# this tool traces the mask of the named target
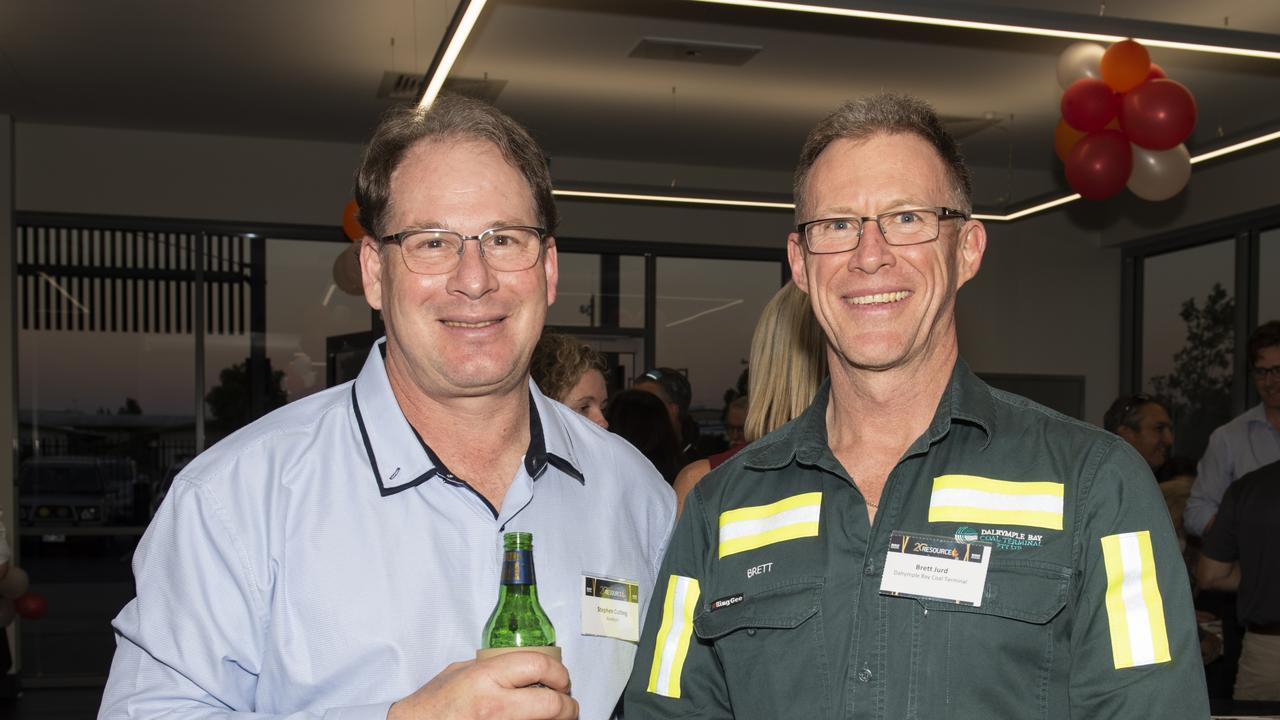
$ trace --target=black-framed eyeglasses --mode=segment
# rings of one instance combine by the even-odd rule
[[[897,210],[867,217],[841,217],[821,219],[802,223],[796,226],[797,232],[803,237],[806,249],[813,254],[833,254],[846,252],[857,249],[868,221],[876,225],[888,245],[900,246],[926,243],[938,239],[942,220],[955,218],[968,220],[971,215],[962,211],[944,207]]]
[[[468,239],[478,241],[481,256],[489,267],[495,271],[514,272],[526,270],[534,266],[541,255],[543,243],[547,236],[545,229],[533,226],[512,225],[486,229],[477,235],[469,235],[442,229],[409,229],[380,238],[380,243],[399,243],[406,267],[414,273],[431,275],[451,272],[459,265]]]
[[[1253,367],[1252,372],[1256,380],[1263,382],[1280,380],[1280,365],[1269,367]]]

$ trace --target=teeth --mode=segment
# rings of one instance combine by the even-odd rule
[[[473,329],[487,327],[496,323],[498,321],[487,321],[472,323],[457,321],[443,321],[445,325],[451,327]]]
[[[857,297],[851,299],[852,303],[857,305],[882,304],[896,302],[906,298],[911,294],[910,291],[898,291],[887,293],[880,293],[872,295]]]

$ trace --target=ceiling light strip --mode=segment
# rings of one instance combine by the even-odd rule
[[[794,210],[794,203],[711,198],[692,196],[666,195],[633,193],[568,190],[555,189],[552,194],[561,197],[631,201],[718,206]]]
[[[975,219],[987,220],[1002,222],[1008,222],[1016,220],[1081,199],[1081,194],[1072,194],[1058,198],[1002,216],[973,215]]]
[[[450,38],[444,52],[436,66],[425,91],[419,102],[419,107],[426,109],[432,104],[442,88],[488,0],[463,0],[467,5]]]
[[[960,28],[1046,37],[1103,42],[1115,42],[1126,39],[1127,36],[998,23],[834,7],[821,5],[785,2],[770,0],[690,0],[696,2],[856,18],[908,23],[953,28]],[[1182,42],[1147,38],[1133,38],[1147,46],[1217,54],[1244,56],[1280,60],[1280,52],[1236,47]]]
[[[743,200],[636,193],[621,193],[592,191],[554,190],[553,194],[560,197],[649,202],[790,210],[794,210],[794,203]],[[1070,194],[1004,215],[973,213],[972,218],[978,220],[1000,222],[1008,222],[1016,220],[1079,200],[1082,196],[1078,194]],[[1218,158],[1280,139],[1280,131],[1276,131],[1194,156],[1189,161],[1194,164]]]
[[[1270,133],[1249,139],[1192,157],[1190,161],[1192,165],[1205,161],[1240,151],[1269,142],[1280,140],[1280,131]]]

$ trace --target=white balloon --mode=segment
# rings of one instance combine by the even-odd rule
[[[1128,189],[1140,198],[1150,201],[1162,201],[1174,197],[1186,186],[1191,174],[1190,154],[1183,143],[1167,150],[1150,150],[1131,144],[1133,155],[1132,169],[1127,185]]]
[[[29,588],[29,579],[27,573],[19,567],[14,566],[11,564],[8,571],[0,581],[0,597],[11,599],[16,599],[26,593]]]
[[[1084,78],[1101,79],[1100,62],[1105,50],[1101,45],[1089,42],[1077,42],[1067,47],[1059,57],[1057,65],[1057,77],[1060,87],[1065,90],[1075,81]]]

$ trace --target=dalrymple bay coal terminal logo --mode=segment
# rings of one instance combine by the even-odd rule
[[[956,541],[966,543],[975,542],[980,538],[977,530],[971,527],[965,526],[961,526],[956,529],[954,537]]]

